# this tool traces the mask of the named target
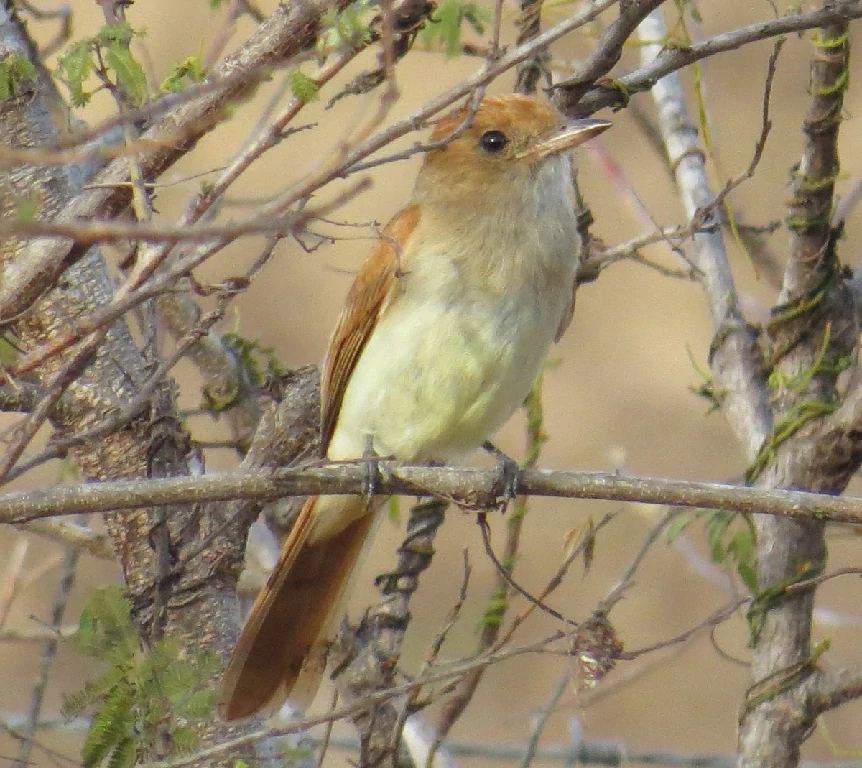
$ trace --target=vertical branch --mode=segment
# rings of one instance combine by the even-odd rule
[[[793,197],[789,204],[790,255],[784,277],[779,306],[775,307],[767,329],[771,352],[773,395],[778,415],[775,432],[763,446],[748,476],[772,487],[793,486],[834,493],[842,491],[856,463],[832,455],[833,444],[815,439],[825,430],[823,418],[837,409],[836,377],[854,348],[857,333],[850,294],[842,276],[830,224],[835,180],[839,169],[837,140],[848,79],[849,40],[847,23],[826,26],[816,33],[810,75],[810,103],[803,125],[805,145],[801,162],[793,173]],[[826,568],[826,551],[823,522],[772,520],[760,515],[755,521],[758,544],[758,593],[750,613],[753,686],[749,691],[740,726],[740,765],[781,766],[798,764],[801,745],[813,729],[817,708],[810,693],[820,649],[812,647],[811,632],[815,587],[790,591],[786,587]],[[781,434],[794,434],[792,441],[781,440]]]
[[[811,102],[805,123],[806,149],[794,179],[794,194],[787,223],[792,232],[790,256],[781,297],[766,330],[769,344],[768,359],[762,359],[752,330],[743,322],[719,227],[709,225],[694,235],[696,256],[716,332],[711,355],[712,369],[724,394],[723,409],[752,463],[745,479],[767,488],[794,487],[834,493],[841,492],[860,460],[858,449],[835,452],[844,445],[826,416],[837,410],[836,378],[854,348],[856,333],[852,302],[837,265],[829,222],[837,164],[836,140],[846,79],[848,44],[846,24],[837,23],[820,30],[811,75]],[[811,622],[815,584],[790,591],[788,587],[823,569],[825,562],[823,527],[819,521],[776,521],[764,515],[755,517],[758,548],[758,590],[749,613],[753,650],[751,686],[740,721],[740,766],[792,766],[798,764],[800,747],[811,731],[817,711],[811,692],[817,679],[817,650],[811,646]],[[652,89],[659,111],[662,132],[689,217],[712,200],[695,128],[688,118],[680,77],[670,74]],[[660,54],[666,32],[659,12],[654,12],[639,28],[648,62]]]
[[[723,394],[723,411],[749,458],[753,458],[770,432],[772,427],[762,363],[755,336],[742,315],[721,229],[713,215],[694,236],[694,249],[715,333],[711,349],[711,366],[719,387]],[[652,96],[658,108],[660,128],[687,217],[691,218],[712,201],[714,195],[710,188],[697,130],[688,114],[682,82],[678,73],[663,77],[652,89]],[[638,26],[638,36],[644,44],[641,50],[642,62],[647,66],[663,52],[666,30],[661,10],[655,10]]]
[[[381,602],[367,613],[357,627],[345,627],[330,653],[336,667],[332,677],[341,698],[349,705],[375,691],[384,690],[395,684],[398,659],[410,619],[409,602],[417,587],[420,574],[429,567],[434,553],[433,544],[437,530],[443,521],[447,503],[436,500],[414,506],[410,513],[405,540],[399,548],[396,568],[392,572],[378,576],[377,583],[383,596]],[[374,705],[353,718],[360,737],[360,766],[378,766],[390,756],[401,739],[396,727],[403,720],[397,702],[387,701]]]

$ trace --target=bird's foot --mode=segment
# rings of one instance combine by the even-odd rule
[[[377,493],[379,488],[381,477],[381,471],[380,466],[382,462],[387,460],[392,457],[381,456],[374,450],[373,437],[367,434],[365,441],[365,448],[363,452],[362,459],[364,469],[363,486],[363,495],[369,503]]]
[[[481,447],[492,455],[497,463],[500,476],[494,492],[503,499],[503,508],[517,497],[520,483],[521,467],[516,461],[504,453],[489,441],[485,441]]]

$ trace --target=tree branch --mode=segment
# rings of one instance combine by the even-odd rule
[[[343,8],[350,0],[295,0],[291,3],[280,5],[243,46],[216,66],[205,82],[224,85],[171,111],[142,133],[141,140],[150,143],[150,149],[139,153],[137,157],[144,180],[154,180],[193,148],[198,139],[223,119],[229,106],[248,98],[269,68],[279,65],[314,44],[321,16],[330,7]],[[69,240],[60,238],[33,242],[25,259],[6,271],[0,291],[0,317],[9,318],[20,313],[54,282],[57,276],[81,255]],[[129,163],[124,157],[112,162],[93,179],[93,185],[72,199],[55,220],[58,225],[84,220],[112,219],[128,205],[131,196]]]
[[[716,334],[710,352],[710,360],[723,410],[736,436],[752,460],[770,432],[772,425],[763,364],[754,334],[746,322],[741,311],[721,229],[714,213],[694,236],[695,258]],[[674,72],[656,83],[652,93],[658,108],[660,127],[687,216],[692,218],[711,204],[714,197],[710,187],[696,128],[691,122],[686,107],[685,95],[680,77]],[[638,35],[643,42],[642,59],[648,68],[663,55],[666,32],[661,11],[655,11],[639,26]]]
[[[113,481],[0,494],[0,524],[18,524],[46,517],[125,509],[146,505],[153,506],[235,500],[263,501],[293,496],[318,495],[362,495],[368,472],[361,462],[305,467],[288,467],[272,470],[173,478]],[[711,508],[748,513],[755,512],[801,520],[862,524],[862,499],[805,492],[631,476],[615,473],[597,473],[527,468],[520,473],[518,490],[525,495],[590,499]],[[375,487],[381,495],[423,496],[432,494],[473,508],[496,506],[501,479],[498,470],[384,464],[385,472]]]
[[[635,71],[610,81],[596,84],[576,100],[564,95],[568,89],[576,96],[584,85],[577,80],[559,82],[555,87],[564,91],[558,98],[560,107],[572,117],[588,115],[604,107],[623,108],[633,94],[650,90],[664,77],[700,60],[722,53],[732,51],[755,42],[816,28],[827,24],[862,18],[862,2],[858,0],[835,0],[814,11],[783,16],[736,29],[688,46],[665,46],[666,35],[648,39],[660,48],[658,55]]]

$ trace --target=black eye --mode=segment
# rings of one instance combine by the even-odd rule
[[[481,137],[479,143],[482,149],[490,154],[498,154],[504,150],[508,143],[508,139],[504,133],[498,130],[491,130],[484,133]]]

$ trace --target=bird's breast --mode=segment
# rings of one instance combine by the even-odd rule
[[[555,269],[550,273],[545,262],[537,265],[535,254],[520,254],[502,268],[487,267],[484,274],[473,269],[481,260],[467,258],[470,268],[465,270],[463,254],[433,251],[433,245],[424,243],[425,253],[405,260],[405,272],[392,301],[366,344],[348,383],[329,453],[334,460],[361,456],[370,436],[379,455],[394,455],[404,461],[451,460],[480,446],[514,413],[530,390],[572,295],[577,244],[570,242],[568,256],[541,254],[541,258],[552,259]]]

